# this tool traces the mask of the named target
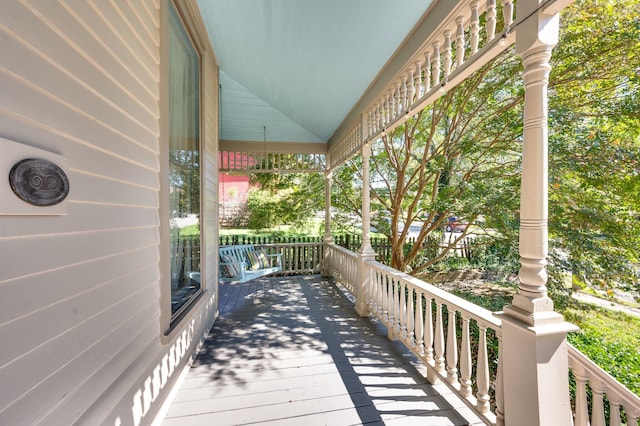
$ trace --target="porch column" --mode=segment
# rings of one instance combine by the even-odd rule
[[[324,255],[322,265],[322,275],[326,277],[331,275],[330,270],[330,265],[331,257],[330,251],[326,245],[334,242],[331,232],[331,207],[332,173],[329,169],[325,173],[325,214],[324,218],[325,222],[325,230],[323,242],[325,246],[324,249]],[[327,154],[327,166],[329,163],[329,154]]]
[[[510,306],[505,307],[502,317],[504,413],[498,413],[500,422],[509,425],[572,425],[569,401],[568,366],[566,343],[566,333],[576,327],[565,322],[560,314],[554,311],[552,300],[548,297],[546,284],[547,280],[546,261],[548,250],[548,156],[547,91],[551,52],[558,39],[559,15],[544,15],[537,10],[542,0],[519,3],[518,16],[530,16],[517,29],[516,51],[523,61],[525,94],[520,216],[520,236],[519,247],[520,255],[519,288]]]
[[[359,316],[368,316],[370,313],[368,307],[368,289],[370,277],[365,267],[365,262],[371,260],[375,260],[376,254],[371,245],[370,236],[370,202],[369,161],[371,153],[371,147],[369,142],[365,142],[362,147],[362,212],[362,244],[358,252],[358,260],[357,283],[358,289],[356,297],[356,304],[355,309]]]

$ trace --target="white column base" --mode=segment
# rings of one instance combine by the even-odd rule
[[[325,244],[323,257],[321,267],[321,277],[330,277],[331,275],[329,267],[330,257],[330,253],[326,246],[328,244],[333,244],[334,240],[331,235],[325,236],[323,240],[324,246]]]
[[[362,247],[358,252],[357,290],[356,298],[355,311],[360,317],[368,317],[370,314],[368,303],[369,299],[368,292],[370,277],[365,268],[365,262],[375,260],[376,254],[372,249],[370,252],[363,253],[366,249],[366,247]]]
[[[560,314],[553,312],[530,314],[514,306],[508,306],[503,314],[498,314],[502,322],[503,359],[502,357],[504,396],[504,414],[505,424],[512,426],[551,425],[560,426],[573,424],[569,397],[568,360],[566,334],[577,329],[575,325],[565,322]]]

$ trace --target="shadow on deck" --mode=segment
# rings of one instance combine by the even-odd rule
[[[443,385],[430,386],[408,352],[387,339],[384,327],[355,314],[352,302],[334,285],[318,276],[264,278],[244,284],[225,284],[220,287],[220,315],[195,362],[182,384],[168,411],[163,425],[229,425],[233,424],[322,425],[392,424],[458,425],[483,424]]]

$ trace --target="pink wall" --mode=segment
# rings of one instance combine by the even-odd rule
[[[232,175],[223,173],[219,173],[219,186],[220,202],[225,203],[242,203],[246,201],[248,191],[250,186],[249,183],[249,176]]]

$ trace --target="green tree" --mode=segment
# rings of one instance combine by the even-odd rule
[[[520,115],[523,93],[521,85],[517,80],[521,68],[520,61],[512,54],[498,57],[478,71],[462,84],[449,92],[405,123],[372,145],[372,210],[383,213],[374,220],[374,226],[386,233],[393,246],[391,263],[394,268],[416,274],[436,264],[470,232],[480,230],[477,226],[467,228],[447,241],[441,241],[442,232],[450,216],[462,216],[467,223],[502,228],[512,234],[517,206],[517,171],[520,153],[519,136],[522,132]],[[353,179],[339,184],[343,196],[360,194],[354,187],[361,180]],[[410,249],[405,248],[410,229],[407,225],[416,222],[423,224]],[[362,165],[353,163],[344,168],[356,171],[357,178]],[[427,251],[435,255],[424,257],[425,246],[438,245]],[[484,240],[494,244],[495,235]]]
[[[267,228],[278,225],[287,224],[300,227],[306,225],[315,215],[317,211],[324,209],[324,176],[319,173],[263,173],[251,175],[251,183],[259,188],[250,192],[248,201],[249,219],[250,227],[258,229]]]
[[[606,287],[633,286],[633,264],[638,262],[639,231],[639,109],[640,20],[636,0],[577,2],[563,13],[561,39],[553,54],[549,89],[550,103],[550,186],[551,288],[563,288],[562,272],[572,270],[582,281]],[[386,231],[393,244],[393,267],[415,274],[438,263],[453,244],[446,244],[432,257],[422,257],[424,245],[436,240],[448,215],[461,216],[471,223],[482,216],[484,226],[500,231],[490,238],[502,238],[508,247],[516,247],[518,224],[523,91],[521,61],[511,49],[476,72],[472,77],[372,146],[372,210],[382,213],[376,227]],[[357,197],[360,165],[355,162],[342,167],[356,178],[343,178],[338,187],[345,198]],[[407,224],[419,220],[424,224],[412,250],[405,250]],[[357,211],[358,198],[341,203]],[[518,257],[512,249],[506,256]]]
[[[575,279],[609,291],[620,286],[628,288],[634,286],[634,263],[638,263],[640,243],[640,76],[640,13],[635,0],[614,1],[579,1],[563,13],[560,44],[554,50],[550,90],[550,234],[552,246],[569,256],[556,256],[556,264],[573,271]],[[552,280],[558,280],[557,275],[552,275]]]

